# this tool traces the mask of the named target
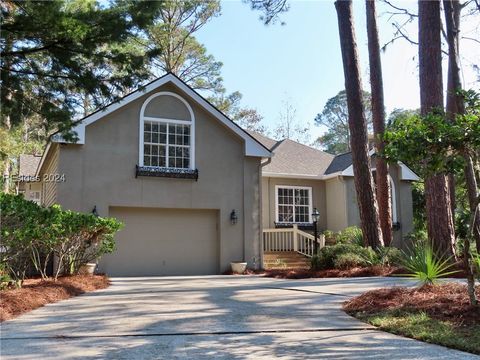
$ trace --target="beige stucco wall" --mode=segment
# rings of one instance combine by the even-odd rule
[[[139,161],[139,121],[140,109],[145,99],[153,93],[148,93],[131,103],[86,127],[86,145],[61,145],[59,161],[59,171],[66,174],[66,183],[58,183],[58,202],[66,208],[89,213],[96,205],[100,216],[108,216],[110,207],[122,207],[218,210],[219,216],[218,230],[220,242],[220,271],[226,271],[231,261],[238,260],[247,260],[250,266],[259,265],[260,251],[260,227],[258,215],[260,211],[259,172],[260,158],[248,158],[244,156],[244,141],[225,127],[173,85],[169,84],[153,92],[164,91],[173,91],[186,99],[192,107],[196,118],[195,133],[196,168],[200,171],[198,180],[145,177],[135,178],[135,166]],[[236,210],[239,219],[236,225],[230,223],[230,211]],[[192,225],[191,234],[195,237],[195,230]]]
[[[347,213],[347,208],[346,187],[342,177],[336,177],[326,181],[326,197],[327,219],[327,229],[333,231],[340,231],[348,226]]]
[[[327,216],[325,183],[323,181],[315,180],[296,179],[284,178],[262,177],[262,220],[264,228],[274,228],[276,219],[276,196],[275,187],[279,185],[312,187],[312,208],[316,207],[320,214],[320,219],[318,223],[319,230],[325,230],[327,225]]]
[[[411,189],[411,183],[408,181],[401,181],[399,178],[399,167],[395,165],[389,167],[389,173],[395,186],[397,220],[400,224],[400,229],[393,232],[393,244],[398,247],[403,247],[403,237],[413,230],[413,207]],[[355,225],[360,226],[360,220],[357,199],[353,177],[345,177],[347,199],[348,203],[353,205],[348,207],[348,225],[350,226]]]

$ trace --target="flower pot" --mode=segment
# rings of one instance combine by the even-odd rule
[[[87,264],[81,265],[78,273],[81,275],[93,275],[95,271],[97,263],[87,263]]]
[[[232,272],[238,274],[242,274],[246,271],[247,265],[247,263],[245,262],[231,262],[231,268]]]

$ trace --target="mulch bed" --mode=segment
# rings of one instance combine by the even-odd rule
[[[60,277],[57,281],[51,280],[43,281],[40,279],[29,279],[25,280],[22,288],[11,288],[0,291],[0,322],[13,318],[44,305],[62,300],[88,292],[108,287],[110,284],[109,279],[104,275],[75,275],[77,276]]]
[[[446,283],[448,284],[423,286],[419,288],[410,288],[398,287],[374,290],[365,293],[349,301],[344,304],[344,310],[351,315],[359,313],[366,314],[375,314],[384,311],[394,311],[423,312],[427,314],[431,317],[443,321],[448,321],[458,326],[480,325],[480,307],[475,307],[470,305],[465,284],[453,283]],[[480,286],[476,286],[476,293],[478,298],[480,298]]]
[[[404,273],[400,268],[380,266],[373,266],[369,267],[358,267],[344,270],[334,269],[313,271],[315,270],[265,270],[262,274],[266,277],[289,279],[320,278],[332,278],[341,277],[345,278],[350,277],[362,277],[385,276],[390,276],[394,274],[399,274]]]
[[[359,267],[343,270],[333,269],[316,271],[308,269],[262,270],[255,271],[248,268],[243,275],[260,275],[266,277],[284,279],[299,279],[314,278],[357,277],[389,276],[396,274],[403,274],[406,272],[400,268],[395,267],[375,266],[369,267]],[[238,275],[231,272],[232,271],[223,272],[223,275]]]

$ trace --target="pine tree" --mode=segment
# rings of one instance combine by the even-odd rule
[[[378,212],[374,190],[373,178],[370,169],[370,160],[368,152],[367,125],[363,105],[361,79],[358,61],[358,55],[353,22],[352,2],[338,0],[334,3],[337,11],[341,47],[347,97],[349,118],[349,125],[351,137],[350,141],[351,145],[355,185],[362,229],[365,245],[377,248],[383,245],[382,235],[379,223]]]

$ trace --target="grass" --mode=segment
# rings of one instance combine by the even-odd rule
[[[376,314],[365,314],[357,313],[356,317],[373,325],[385,331],[434,344],[437,344],[471,353],[480,354],[480,325],[459,326],[449,321],[444,321],[430,317],[427,313],[401,310],[393,311],[383,311]]]
[[[480,306],[470,305],[466,284],[454,282],[446,282],[435,285],[426,285],[416,288],[396,287],[372,290],[351,299],[343,304],[343,309],[349,314],[361,320],[369,323],[385,331],[423,341],[477,354],[480,354]],[[476,293],[480,298],[480,286],[476,286]]]

